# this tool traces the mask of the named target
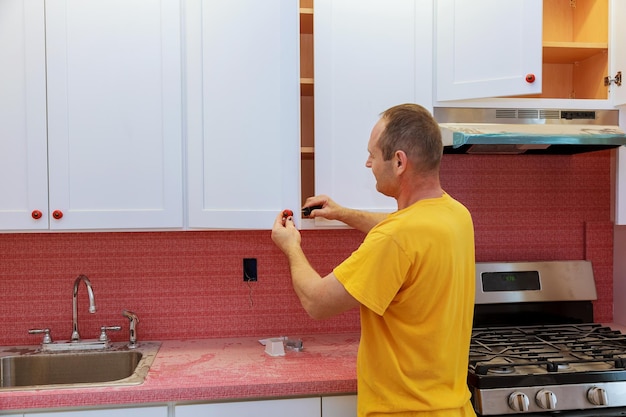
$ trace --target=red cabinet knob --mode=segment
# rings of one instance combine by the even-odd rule
[[[33,210],[31,214],[32,218],[36,220],[40,219],[42,216],[42,212],[39,210]]]
[[[527,74],[525,78],[526,82],[530,83],[534,83],[536,79],[535,75],[533,74]]]
[[[52,215],[54,219],[60,219],[64,216],[63,215],[62,211],[58,210],[54,210],[56,211],[53,211]]]

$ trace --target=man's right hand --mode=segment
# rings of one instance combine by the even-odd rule
[[[374,213],[358,210],[350,209],[340,205],[326,195],[317,195],[306,199],[303,208],[315,206],[321,206],[321,208],[312,210],[308,218],[320,217],[329,220],[337,220],[342,222],[351,227],[366,233],[378,223],[388,216],[386,213]]]
[[[310,213],[307,217],[309,218],[322,217],[329,220],[342,220],[340,218],[343,207],[334,202],[331,198],[326,195],[318,195],[307,198],[302,209],[310,208]]]

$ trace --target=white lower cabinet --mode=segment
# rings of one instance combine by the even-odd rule
[[[175,406],[175,417],[230,417],[234,416],[241,417],[270,417],[296,415],[299,417],[320,417],[321,413],[321,402],[319,397],[288,399],[253,401],[204,404],[183,405]]]
[[[342,396],[334,396],[322,397],[322,408],[321,417],[357,417],[357,395],[344,395]]]
[[[143,407],[136,407],[112,409],[84,410],[61,411],[34,413],[28,413],[24,414],[24,417],[168,417],[168,408],[166,404],[161,406]]]
[[[357,395],[340,395],[335,396],[282,399],[198,404],[176,405],[173,409],[173,415],[168,413],[168,405],[99,409],[69,410],[5,415],[0,412],[1,417],[234,417],[275,417],[281,415],[296,415],[300,417],[356,417],[356,411]]]

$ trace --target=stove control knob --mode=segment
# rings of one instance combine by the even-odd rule
[[[601,406],[608,405],[608,396],[606,390],[602,388],[598,387],[591,387],[587,392],[587,398],[590,403],[594,405]]]
[[[518,391],[511,393],[508,399],[508,403],[510,408],[515,411],[522,412],[527,412],[529,409],[529,399],[527,395],[522,392]]]
[[[536,395],[535,399],[537,404],[540,408],[548,410],[552,410],[556,409],[557,399],[555,394],[551,391],[545,389],[541,389]]]

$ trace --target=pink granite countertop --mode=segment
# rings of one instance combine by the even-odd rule
[[[285,356],[272,357],[267,354],[257,338],[233,338],[163,341],[143,385],[100,388],[77,388],[13,391],[0,392],[0,410],[20,410],[62,407],[103,406],[147,403],[183,402],[192,401],[210,401],[297,396],[313,396],[356,392],[356,356],[359,339],[359,334],[346,334],[301,336],[305,348],[300,352],[286,350]]]

